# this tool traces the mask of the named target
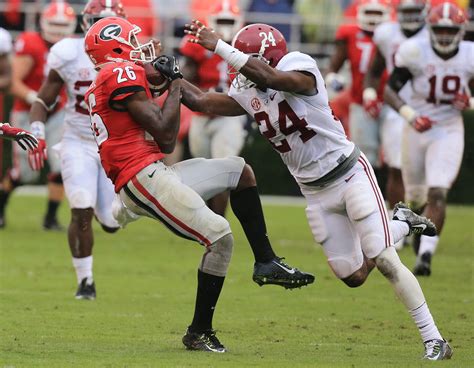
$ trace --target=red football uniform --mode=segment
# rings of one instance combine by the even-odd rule
[[[376,48],[371,36],[360,29],[358,25],[354,24],[344,24],[339,27],[336,33],[336,41],[343,41],[346,43],[347,51],[347,57],[350,62],[351,66],[352,81],[351,92],[353,102],[362,104],[363,84],[365,75],[375,54]],[[388,77],[385,71],[378,90],[379,97],[382,101],[384,87]]]
[[[107,175],[115,185],[115,191],[118,192],[134,175],[153,162],[162,159],[164,155],[155,141],[140,125],[136,123],[127,111],[121,106],[121,102],[127,97],[139,91],[145,91],[148,97],[152,99],[144,68],[132,62],[121,62],[107,64],[98,74],[95,81],[87,92],[85,98],[89,105],[91,117],[91,127],[98,145],[102,164]]]

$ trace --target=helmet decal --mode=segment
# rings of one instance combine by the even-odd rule
[[[101,40],[108,41],[112,40],[115,38],[119,36],[122,31],[122,29],[120,25],[116,24],[110,24],[105,27],[100,31],[99,36]]]

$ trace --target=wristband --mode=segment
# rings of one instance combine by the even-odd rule
[[[225,42],[219,39],[215,48],[214,53],[218,55],[237,71],[238,71],[248,62],[249,56]]]
[[[337,73],[331,72],[327,74],[325,80],[326,85],[330,85],[335,81],[343,86],[345,83],[344,77]]]
[[[370,102],[378,99],[377,93],[375,89],[371,87],[367,87],[369,88],[364,89],[363,94],[363,101],[366,102]]]
[[[35,121],[31,123],[31,131],[34,136],[38,139],[45,139],[45,126],[43,122],[39,121]]]
[[[36,97],[35,102],[36,102],[43,106],[43,107],[47,112],[51,112],[55,106],[56,104],[56,102],[51,105],[52,106],[47,106],[47,105],[44,101],[44,100],[39,97]]]
[[[26,94],[25,99],[25,101],[30,105],[32,105],[36,100],[37,96],[37,92],[31,90]]]
[[[407,122],[412,123],[416,118],[418,114],[417,114],[415,110],[408,105],[404,104],[398,111],[399,113]]]

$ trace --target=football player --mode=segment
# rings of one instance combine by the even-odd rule
[[[219,55],[238,73],[231,86],[229,93],[203,92],[198,88],[184,81],[182,91],[183,97],[182,101],[192,109],[210,114],[235,116],[248,113],[258,123],[260,131],[278,153],[299,185],[307,201],[307,218],[316,241],[322,245],[330,266],[337,277],[350,287],[357,287],[363,284],[373,268],[377,267],[393,286],[396,293],[413,318],[420,332],[425,348],[425,359],[435,360],[446,359],[451,356],[451,348],[441,336],[430,313],[421,288],[415,277],[401,262],[393,246],[394,242],[411,232],[422,232],[427,235],[436,235],[435,226],[427,219],[417,215],[401,203],[394,209],[394,221],[388,220],[384,202],[371,166],[364,154],[345,136],[342,126],[330,109],[324,81],[314,59],[308,55],[297,52],[288,53],[285,40],[278,30],[265,24],[255,24],[245,27],[236,34],[231,45],[218,38],[217,33],[194,20],[185,31],[195,37],[192,41]]]
[[[64,131],[61,141],[60,155],[61,159],[61,175],[63,179],[65,192],[71,211],[71,219],[68,229],[68,241],[78,285],[75,299],[96,299],[96,291],[93,276],[93,242],[92,219],[96,217],[105,232],[114,233],[119,229],[119,225],[112,215],[112,205],[115,195],[112,182],[107,177],[101,165],[95,141],[90,128],[90,117],[84,98],[85,93],[97,75],[94,66],[84,50],[84,38],[66,38],[56,43],[51,49],[47,61],[48,74],[39,91],[30,113],[31,127],[40,142],[40,147],[31,155],[34,169],[39,169],[43,166],[44,156],[44,148],[45,122],[62,90],[66,86],[68,96],[65,108]],[[82,13],[82,27],[85,32],[99,19],[109,16],[126,17],[120,0],[89,0]]]
[[[48,5],[43,11],[40,18],[40,26],[41,32],[25,32],[19,35],[15,44],[15,54],[12,61],[12,80],[11,91],[15,98],[11,119],[18,128],[29,129],[29,109],[36,99],[38,91],[47,72],[45,63],[49,50],[53,44],[65,37],[72,35],[76,26],[76,17],[73,8],[64,2],[55,2]],[[60,161],[51,151],[52,146],[60,141],[64,114],[62,101],[61,101],[50,109],[48,117],[48,131],[46,135],[49,143],[49,150],[48,154],[50,169],[48,176],[48,209],[43,221],[43,228],[47,230],[62,230],[57,220],[57,209],[63,197],[62,179],[60,173]],[[39,172],[32,171],[28,164],[28,154],[23,150],[18,151],[15,146],[13,150],[14,157],[13,162],[14,166],[5,179],[3,185],[3,189],[0,193],[0,227],[5,226],[4,212],[10,193],[19,185],[36,181],[39,177]]]
[[[230,200],[233,211],[241,223],[255,256],[254,279],[259,285],[276,284],[289,288],[299,287],[314,282],[314,276],[304,273],[285,264],[274,253],[266,233],[266,226],[253,172],[241,157],[210,159],[199,158],[183,161],[168,167],[162,161],[164,155],[173,151],[179,129],[181,88],[181,74],[176,60],[172,57],[162,56],[153,62],[154,67],[169,78],[170,84],[168,94],[161,110],[153,101],[143,64],[153,60],[155,51],[151,42],[142,45],[138,40],[139,28],[121,18],[111,17],[96,22],[89,30],[85,38],[86,51],[99,72],[96,79],[87,92],[85,98],[89,106],[91,125],[98,146],[102,164],[108,177],[112,180],[124,206],[116,215],[124,222],[134,216],[148,216],[161,222],[179,236],[202,243],[206,250],[198,269],[198,287],[194,319],[182,341],[188,349],[221,352],[226,351],[212,329],[212,316],[225,278],[233,247],[233,239],[229,225],[226,219],[216,214],[205,205],[204,201],[226,190],[231,190]]]
[[[397,126],[394,122],[397,118],[396,113],[387,109],[381,109],[383,89],[386,81],[386,73],[382,76],[382,80],[376,88],[364,92],[364,78],[377,49],[374,43],[374,32],[378,25],[390,20],[390,4],[388,0],[362,0],[358,3],[357,12],[357,24],[348,24],[340,26],[336,34],[336,49],[330,61],[329,73],[326,77],[326,83],[329,88],[336,85],[341,79],[338,73],[346,59],[350,62],[352,78],[351,92],[352,96],[352,102],[349,109],[349,130],[351,138],[354,142],[367,156],[370,163],[375,166],[379,164],[380,147],[382,147],[384,162],[389,166],[386,190],[388,202],[391,209],[398,201],[403,200],[403,184],[400,169],[401,158],[400,145],[395,142]],[[371,105],[365,103],[369,95],[370,91]]]
[[[15,140],[22,149],[26,151],[30,151],[34,149],[38,146],[38,141],[33,134],[20,128],[16,128],[11,126],[7,123],[0,123],[0,138]]]
[[[383,148],[384,160],[389,168],[387,187],[387,199],[391,209],[398,201],[404,197],[404,193],[401,169],[401,145],[404,119],[393,110],[382,104],[377,93],[381,85],[381,81],[386,70],[391,73],[394,67],[394,56],[400,44],[409,37],[428,37],[428,32],[424,26],[428,8],[426,0],[401,0],[397,7],[398,22],[387,22],[383,23],[375,29],[373,39],[375,46],[375,54],[364,80],[363,105],[367,113],[378,121]],[[410,92],[407,85],[403,91],[404,95]],[[397,249],[403,246],[403,240],[396,245]]]
[[[474,100],[471,96],[474,90],[474,42],[462,41],[466,23],[466,17],[463,11],[454,4],[444,3],[432,9],[427,19],[430,38],[416,38],[405,41],[399,48],[395,58],[395,66],[385,92],[385,100],[409,123],[404,127],[402,168],[407,198],[415,209],[424,209],[423,214],[434,220],[438,232],[435,237],[421,236],[417,260],[414,271],[415,275],[428,276],[431,272],[431,259],[436,249],[446,216],[446,201],[448,192],[457,176],[461,165],[464,146],[464,129],[461,111],[474,108]],[[400,92],[409,81],[411,86],[411,96],[406,100]]]
[[[193,113],[189,133],[189,148],[193,157],[216,158],[221,158],[238,155],[243,147],[246,135],[244,127],[246,120],[244,116],[232,117],[225,117]],[[186,36],[181,44],[180,51],[185,58],[185,62],[182,70],[185,77],[204,91],[210,90],[227,91],[229,82],[227,71],[227,64],[218,55],[209,52],[198,45],[188,42]],[[218,32],[225,41],[230,42],[235,33],[243,27],[243,21],[238,7],[231,4],[229,0],[225,0],[217,3],[208,18],[209,25]],[[224,216],[229,196],[229,192],[224,192],[209,200],[208,205],[214,212]]]

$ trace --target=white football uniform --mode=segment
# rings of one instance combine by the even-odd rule
[[[0,27],[0,55],[9,54],[11,53],[12,49],[12,39],[9,32],[4,29]]]
[[[372,169],[366,158],[346,137],[341,124],[334,116],[329,106],[327,93],[322,76],[315,62],[310,56],[297,52],[293,52],[284,56],[275,68],[284,71],[303,71],[311,73],[316,80],[317,92],[314,96],[308,96],[269,89],[263,91],[256,88],[239,89],[236,83],[232,84],[229,94],[258,122],[260,131],[280,154],[284,162],[298,183],[307,200],[307,215],[315,240],[322,244],[329,263],[335,274],[340,278],[346,278],[362,266],[364,257],[373,258],[393,243],[384,202]],[[331,174],[339,171],[338,175]]]
[[[112,215],[112,203],[114,199],[114,188],[112,183],[106,175],[101,163],[97,148],[90,126],[90,119],[87,105],[84,101],[84,96],[89,86],[95,80],[96,72],[92,63],[84,50],[84,38],[66,38],[55,44],[51,49],[47,60],[48,66],[59,74],[65,83],[68,99],[65,108],[65,127],[60,149],[61,163],[61,171],[66,195],[71,208],[93,208],[100,223],[108,227],[119,227]]]
[[[395,60],[397,67],[407,68],[413,76],[410,82],[412,93],[407,102],[412,107],[421,115],[427,116],[434,121],[433,128],[423,133],[418,132],[407,124],[404,133],[402,168],[406,189],[407,199],[420,204],[425,204],[427,189],[435,187],[450,188],[457,176],[462,160],[464,144],[464,128],[461,112],[452,105],[454,94],[463,90],[468,91],[468,83],[474,76],[474,43],[465,41],[460,42],[458,54],[447,60],[440,58],[433,50],[429,39],[417,38],[403,43],[398,50]]]

